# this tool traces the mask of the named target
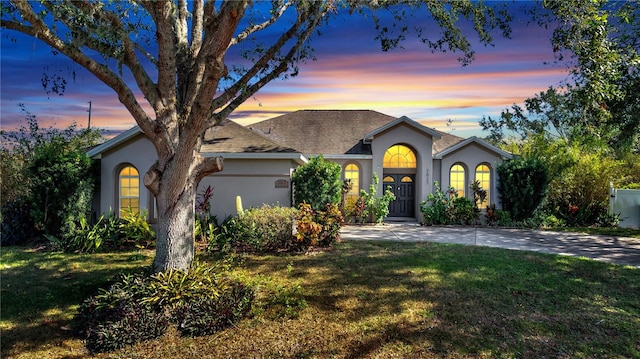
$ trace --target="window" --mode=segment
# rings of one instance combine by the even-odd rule
[[[450,186],[454,188],[460,198],[465,196],[465,190],[466,186],[465,181],[465,169],[461,164],[456,164],[451,167],[450,172]]]
[[[135,213],[139,212],[140,207],[139,204],[140,197],[139,182],[139,174],[136,168],[129,165],[121,169],[118,177],[119,189],[119,211],[121,218],[130,209]]]
[[[482,188],[487,191],[487,195],[484,201],[478,204],[478,208],[483,208],[490,204],[490,170],[488,166],[484,164],[476,166],[475,179],[479,181]]]
[[[359,169],[357,165],[353,164],[348,164],[344,170],[344,179],[350,179],[352,187],[350,191],[346,195],[345,202],[351,204],[355,202],[359,196],[360,191],[359,184]]]
[[[383,168],[416,168],[416,157],[413,151],[409,147],[402,145],[394,145],[389,148],[385,153],[383,160]]]

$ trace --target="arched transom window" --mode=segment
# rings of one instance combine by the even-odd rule
[[[118,176],[119,184],[119,212],[121,217],[125,215],[127,211],[131,210],[135,213],[139,212],[140,207],[139,203],[140,199],[139,177],[139,173],[135,167],[129,165],[121,169]]]
[[[487,194],[486,198],[483,202],[478,204],[478,208],[483,208],[489,205],[490,201],[490,168],[485,164],[481,164],[476,167],[475,179],[480,182],[482,189],[486,190]]]
[[[347,203],[354,203],[358,199],[360,190],[359,186],[360,180],[359,169],[356,164],[347,164],[344,169],[344,179],[350,179],[352,187],[350,191],[346,195],[345,199]]]
[[[383,168],[416,168],[416,157],[413,151],[409,147],[402,145],[394,145],[387,149],[384,156],[383,161]]]
[[[450,186],[454,188],[454,190],[460,198],[465,196],[465,190],[466,186],[465,179],[465,168],[460,164],[456,164],[451,167],[450,172]]]

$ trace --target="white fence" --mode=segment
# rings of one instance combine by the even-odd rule
[[[610,214],[620,214],[620,218],[621,220],[619,226],[625,228],[640,228],[640,190],[620,189],[616,189],[610,186],[609,211]]]

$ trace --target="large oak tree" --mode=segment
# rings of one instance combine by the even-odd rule
[[[397,46],[408,32],[414,32],[432,51],[461,51],[464,65],[473,58],[473,51],[462,29],[473,28],[482,43],[491,43],[490,30],[497,28],[508,34],[508,14],[478,2],[464,1],[343,1],[273,0],[269,2],[184,0],[170,1],[30,1],[2,2],[2,29],[15,31],[37,38],[84,68],[113,90],[155,148],[159,159],[144,175],[144,184],[156,198],[158,215],[157,248],[153,270],[187,269],[194,256],[193,225],[195,192],[201,178],[223,169],[223,158],[209,158],[199,154],[205,132],[222,121],[241,104],[274,79],[295,75],[298,71],[297,64],[310,56],[309,38],[324,21],[340,11],[367,12],[372,9],[392,13],[388,24],[375,12],[369,13],[384,50]],[[422,29],[403,23],[416,7],[423,7],[437,27]],[[243,61],[230,61],[227,55],[232,52],[243,55]],[[153,110],[151,115],[144,110],[144,102]]]

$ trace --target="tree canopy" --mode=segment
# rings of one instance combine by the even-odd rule
[[[483,128],[490,131],[491,140],[500,140],[504,135],[504,130],[513,131],[525,139],[542,133],[570,141],[601,141],[620,152],[640,151],[640,102],[637,95],[640,85],[640,8],[633,2],[618,1],[544,0],[541,7],[537,7],[532,11],[533,19],[543,26],[555,26],[551,40],[556,56],[556,65],[568,66],[570,76],[565,83],[535,95],[525,101],[525,108],[515,105],[504,111],[498,119],[487,117],[480,122]]]

